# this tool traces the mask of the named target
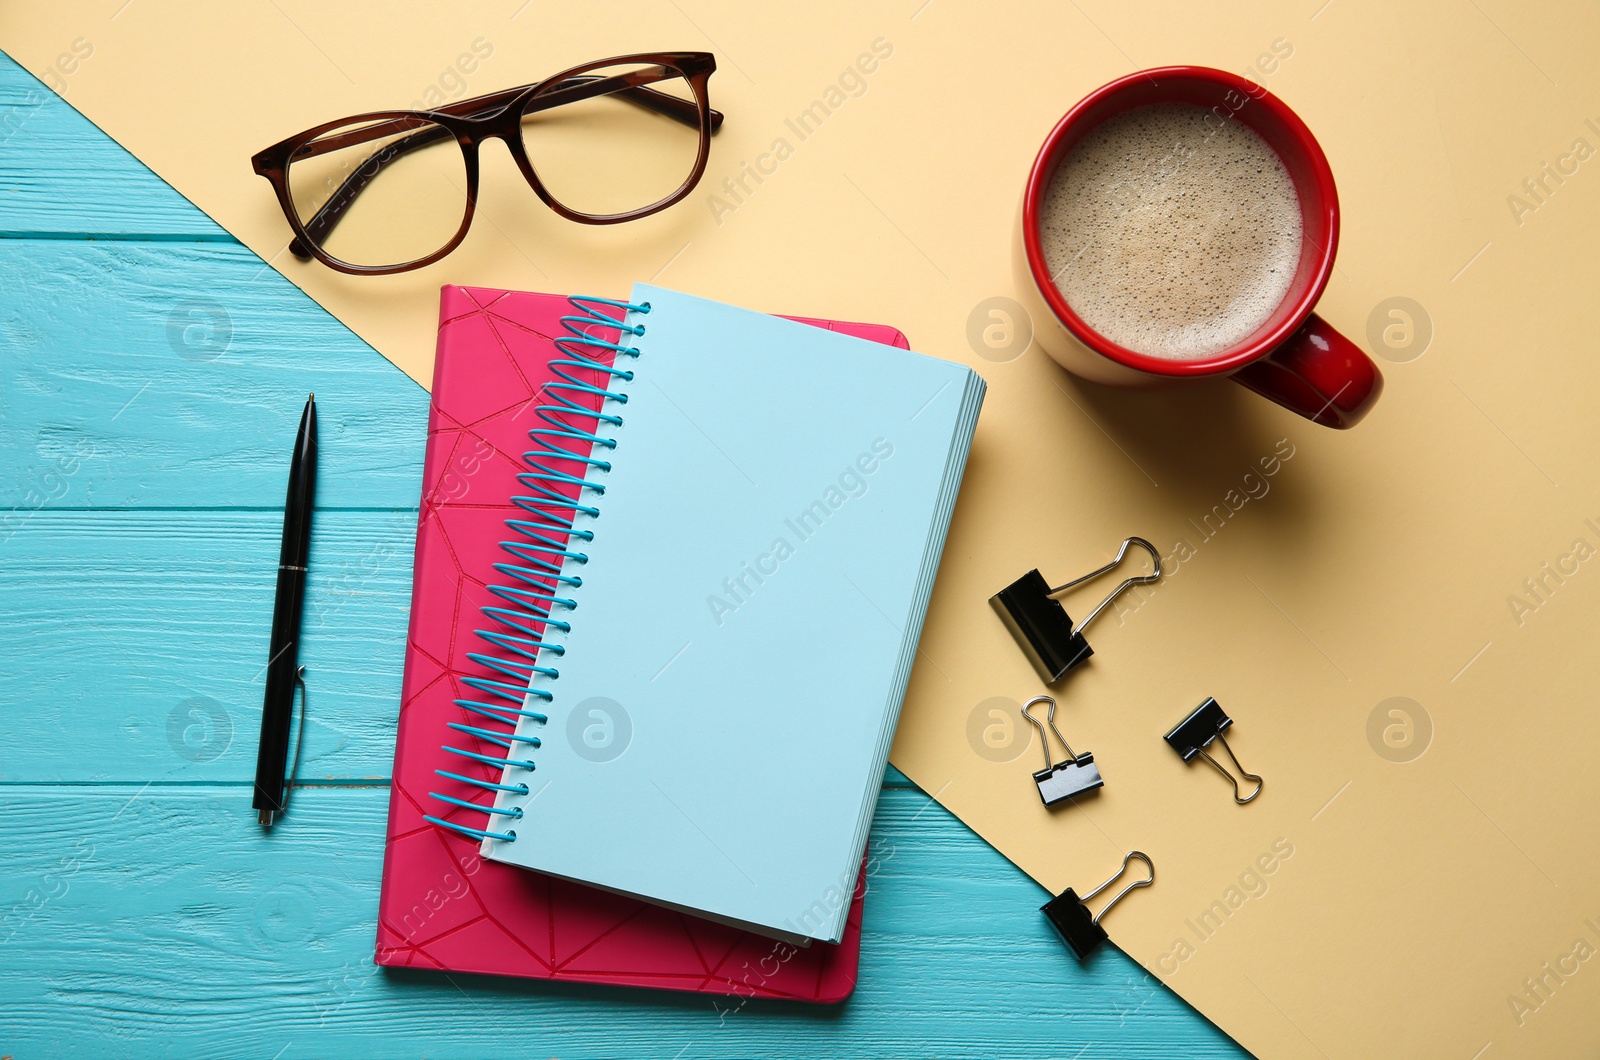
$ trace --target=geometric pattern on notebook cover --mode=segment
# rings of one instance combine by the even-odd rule
[[[547,367],[561,316],[574,312],[564,296],[450,286],[441,291],[440,327],[417,538],[412,607],[397,734],[375,956],[378,965],[825,1002],[839,1002],[854,989],[858,969],[862,910],[868,875],[864,865],[841,943],[800,948],[640,900],[479,858],[477,841],[423,821],[424,813],[453,819],[428,792],[467,796],[473,789],[434,775],[437,768],[498,781],[499,770],[444,753],[448,721],[482,722],[453,703],[480,694],[461,683],[462,676],[502,677],[465,657],[485,647],[472,631],[485,625],[479,607],[499,602],[487,586],[507,580],[493,569],[507,534],[505,520],[522,512],[511,501],[543,386],[556,379]],[[906,338],[892,327],[792,318],[846,334],[908,349]]]

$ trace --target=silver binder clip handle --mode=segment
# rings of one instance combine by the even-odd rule
[[[1241,806],[1247,804],[1259,796],[1264,787],[1263,777],[1247,772],[1243,768],[1224,736],[1219,734],[1214,742],[1219,742],[1238,771],[1238,778],[1213,758],[1204,747],[1198,748],[1198,754],[1208,762],[1232,784],[1234,801]],[[1240,778],[1253,781],[1256,785],[1249,795],[1241,796]]]
[[[1155,871],[1152,860],[1143,852],[1135,850],[1127,853],[1120,869],[1099,886],[1082,897],[1081,901],[1085,904],[1112,885],[1117,880],[1127,873],[1131,862],[1135,860],[1142,861],[1148,870],[1148,877],[1133,881],[1124,887],[1106,903],[1099,913],[1093,915],[1092,922],[1098,925],[1102,917],[1126,895],[1133,890],[1151,886],[1155,880]]]
[[[1045,759],[1045,769],[1050,770],[1053,765],[1045,724],[1047,723],[1050,731],[1054,732],[1070,760],[1076,757],[1072,749],[1055,724],[1054,719],[1057,703],[1053,697],[1042,695],[1031,698],[1021,708],[1021,712],[1025,719],[1037,728],[1041,737],[1041,743]],[[1046,723],[1042,723],[1030,713],[1030,707],[1042,702],[1048,704]]]
[[[1159,580],[1163,572],[1159,552],[1151,543],[1141,537],[1134,536],[1124,539],[1115,558],[1104,566],[1078,578],[1051,589],[1048,596],[1056,598],[1071,589],[1109,572],[1120,565],[1133,545],[1147,550],[1153,561],[1153,569],[1151,573],[1126,579],[1117,586],[1083,621],[1077,624],[1075,632],[1081,634],[1097,616],[1123,592],[1134,585],[1154,583]]]

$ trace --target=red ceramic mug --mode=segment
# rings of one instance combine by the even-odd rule
[[[1339,229],[1337,193],[1327,158],[1305,124],[1281,101],[1264,88],[1234,74],[1205,67],[1174,66],[1133,73],[1097,89],[1071,109],[1049,134],[1030,172],[1022,207],[1018,279],[1041,346],[1062,366],[1085,379],[1114,386],[1138,388],[1169,386],[1191,379],[1224,376],[1317,423],[1338,428],[1350,428],[1368,412],[1382,391],[1382,376],[1369,356],[1312,312],[1332,271]],[[1296,273],[1279,305],[1261,326],[1233,346],[1202,358],[1177,360],[1151,356],[1119,345],[1089,327],[1067,302],[1051,278],[1039,233],[1043,200],[1060,163],[1085,134],[1105,120],[1133,108],[1158,103],[1196,104],[1209,110],[1208,122],[1241,121],[1263,138],[1285,164],[1299,199],[1303,239]]]

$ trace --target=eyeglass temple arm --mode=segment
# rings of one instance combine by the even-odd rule
[[[640,72],[603,78],[579,76],[565,80],[552,91],[535,97],[524,110],[525,114],[609,94],[682,123],[697,127],[700,120],[699,105],[632,82],[633,78],[651,71]],[[348,177],[305,226],[306,234],[316,244],[336,225],[362,191],[389,165],[406,154],[453,136],[441,126],[431,126],[381,148]],[[297,156],[302,159],[377,139],[405,128],[406,119],[397,119],[317,142]],[[438,109],[458,117],[475,117],[504,105],[528,87],[524,86]],[[298,235],[289,243],[290,252],[303,261],[313,256]],[[711,133],[717,132],[724,117],[721,112],[708,108]]]
[[[675,74],[657,66],[657,68],[601,78],[590,75],[579,75],[569,78],[550,91],[538,95],[525,107],[524,113],[546,109],[606,94],[615,94],[633,103],[695,128],[700,124],[700,107],[695,101],[682,99],[646,86],[649,82],[663,80]],[[714,133],[719,129],[724,117],[720,111],[707,107],[710,130]],[[510,98],[523,89],[515,89],[495,95]]]
[[[699,125],[699,105],[643,86],[669,76],[661,67],[653,70],[602,78],[579,75],[559,84],[555,89],[540,95],[524,111],[542,110],[605,94],[614,94],[691,126]],[[334,136],[327,136],[302,145],[292,153],[293,161],[314,157],[403,131],[417,118],[407,116],[376,123]],[[481,116],[501,108],[531,87],[525,85],[442,107],[430,112],[469,118]],[[707,108],[709,123],[713,131],[719,129],[724,117],[721,112]]]

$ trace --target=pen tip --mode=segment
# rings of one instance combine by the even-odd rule
[[[315,397],[314,392],[310,392],[308,396],[308,402],[314,402]]]

